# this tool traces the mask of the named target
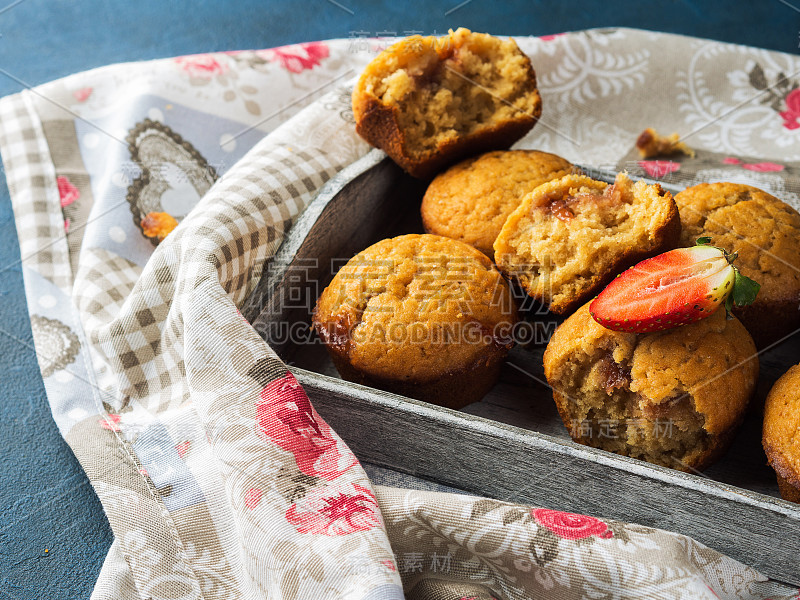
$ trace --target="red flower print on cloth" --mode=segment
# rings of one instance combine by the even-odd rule
[[[191,445],[191,441],[185,441],[176,445],[175,448],[179,456],[182,460],[186,455]]]
[[[245,504],[246,508],[251,509],[251,510],[257,507],[261,500],[262,496],[262,490],[255,488],[250,488],[246,493],[244,499]]]
[[[80,198],[80,192],[76,186],[65,176],[58,176],[56,180],[60,198],[60,204],[62,208],[72,204]]]
[[[277,61],[287,70],[294,73],[300,73],[305,70],[312,69],[321,63],[321,60],[329,56],[329,48],[324,42],[309,42],[305,43],[284,46],[271,49],[258,51],[257,54],[265,59],[273,62]]]
[[[796,88],[789,93],[785,99],[787,110],[779,113],[784,121],[783,125],[786,129],[793,130],[800,128],[800,88]]]
[[[191,76],[197,78],[206,79],[210,79],[216,75],[226,73],[229,68],[224,64],[218,62],[214,56],[209,54],[198,54],[178,57],[174,59],[175,63]]]
[[[652,178],[661,178],[680,169],[680,163],[671,161],[649,160],[644,160],[642,161],[638,161],[639,166]]]
[[[290,506],[284,516],[300,533],[308,533],[320,535],[345,535],[382,526],[382,521],[377,501],[370,490],[357,484],[350,483],[343,485],[328,485],[312,489],[305,497]]]
[[[740,165],[745,169],[752,171],[759,172],[779,172],[785,170],[785,166],[777,163],[769,162],[761,162],[759,163],[747,163]]]
[[[596,536],[603,538],[612,538],[613,533],[604,522],[594,517],[547,509],[533,509],[532,514],[537,523],[545,527],[558,536],[565,539],[576,540]]]
[[[555,34],[551,34],[540,36],[539,37],[540,40],[548,42],[564,36],[567,34],[565,33],[557,33]]]
[[[722,160],[722,164],[731,165],[738,165],[747,170],[758,172],[779,172],[784,170],[785,166],[781,164],[772,162],[744,163],[739,159],[734,157],[727,157]]]
[[[93,91],[93,87],[86,87],[73,91],[73,95],[78,102],[83,102],[87,100]]]
[[[390,571],[394,572],[398,571],[393,561],[389,560],[385,560],[381,561],[381,563],[386,569]]]
[[[257,431],[261,436],[274,442],[282,449],[292,452],[299,469],[306,475],[320,477],[327,480],[333,480],[348,470],[358,462],[355,456],[345,444],[335,436],[330,427],[321,419],[312,406],[304,390],[291,374],[285,376],[269,383],[261,392],[261,399],[256,406]]]
[[[101,428],[111,431],[116,432],[120,431],[119,423],[121,418],[119,414],[108,414],[107,416],[100,419],[99,423]]]

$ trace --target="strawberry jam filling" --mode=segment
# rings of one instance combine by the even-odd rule
[[[615,389],[622,389],[627,390],[631,382],[630,370],[617,363],[609,353],[600,360],[599,369],[599,374],[601,378],[601,384],[610,396]]]
[[[565,196],[555,195],[547,199],[543,207],[548,212],[563,222],[567,222],[574,218],[577,210],[581,205],[592,204],[601,209],[605,209],[620,205],[624,200],[623,194],[617,186],[612,184],[607,187],[603,192],[579,192],[575,194],[569,194]]]
[[[567,199],[557,199],[550,202],[548,207],[551,214],[560,220],[566,222],[570,220],[574,217],[574,213],[570,207],[570,200],[575,199],[569,196]]]

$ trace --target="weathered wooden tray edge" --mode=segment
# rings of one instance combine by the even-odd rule
[[[705,478],[675,471],[479,417],[409,399],[298,368],[292,368],[320,413],[362,460],[457,487],[476,494],[539,505],[550,506],[658,527],[686,534],[774,578],[800,585],[800,571],[796,558],[800,550],[800,508],[782,500]],[[381,151],[373,151],[329,181],[292,229],[273,260],[279,265],[289,265],[297,256],[313,256],[319,233],[336,229],[337,222],[326,223],[321,218],[336,197],[352,183],[363,182],[371,175],[395,168]],[[281,290],[286,272],[277,267],[262,279],[243,313],[280,354],[286,345],[269,339],[268,327],[277,318],[289,320],[295,311],[285,309]],[[384,177],[376,192],[390,190],[395,174]],[[544,477],[533,469],[545,467]],[[498,460],[498,446],[502,446],[502,460]],[[546,477],[548,485],[535,484]]]
[[[633,522],[685,534],[774,578],[789,583],[800,584],[797,555],[800,550],[800,510],[785,501],[594,449],[479,417],[431,405],[294,367],[292,371],[306,390],[316,409],[362,460],[489,497]]]

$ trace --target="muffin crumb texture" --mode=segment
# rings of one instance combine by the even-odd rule
[[[726,320],[724,310],[695,323],[677,328],[648,334],[621,333],[608,330],[594,322],[585,304],[557,330],[546,349],[544,360],[546,377],[552,387],[559,412],[572,437],[577,442],[675,469],[689,471],[706,468],[725,449],[743,416],[755,386],[759,366],[752,338],[737,320]]]
[[[652,128],[646,128],[638,137],[636,143],[636,147],[643,158],[651,158],[663,156],[668,156],[681,153],[693,158],[696,156],[695,151],[681,141],[679,134],[673,133],[667,136],[663,136],[659,134]]]
[[[619,174],[612,185],[580,175],[570,175],[538,186],[508,218],[494,245],[496,264],[507,276],[516,278],[530,295],[548,305],[554,313],[565,315],[601,290],[618,272],[647,257],[671,249],[677,244],[680,233],[680,221],[677,208],[670,194],[656,185],[648,185],[640,180],[634,183],[624,174]]]
[[[461,28],[442,38],[414,36],[404,39],[383,52],[367,66],[354,91],[353,106],[359,134],[372,144],[385,150],[399,164],[414,175],[421,177],[433,175],[446,159],[453,160],[468,153],[508,146],[532,128],[541,113],[541,102],[536,86],[536,78],[528,57],[521,52],[513,40],[505,40]]]
[[[465,160],[437,176],[428,187],[422,202],[421,211],[426,232],[452,238],[471,245],[490,257],[494,255],[493,245],[508,217],[521,203],[523,198],[541,184],[567,175],[580,173],[579,169],[566,160],[554,154],[533,150],[508,150],[491,152]]]

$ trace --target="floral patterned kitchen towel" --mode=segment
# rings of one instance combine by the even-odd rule
[[[373,487],[351,450],[320,417],[292,374],[238,312],[289,228],[327,180],[370,150],[354,133],[348,83],[385,42],[359,39],[312,43],[268,50],[211,54],[107,67],[64,79],[0,100],[0,145],[19,233],[25,285],[37,354],[55,421],[91,479],[114,530],[115,540],[95,590],[94,598],[352,598],[356,599],[577,598],[791,598],[799,593],[683,536],[624,523],[458,495]],[[593,31],[518,40],[538,70],[545,107],[544,119],[520,145],[546,149],[598,170],[635,169],[673,185],[716,179],[751,181],[798,206],[800,157],[799,58],[765,51],[636,30]],[[636,136],[645,126],[682,133],[698,152],[695,158],[656,164],[631,154]],[[143,233],[142,218],[150,212],[169,212],[181,224],[158,246]],[[756,93],[760,98],[741,111],[735,107]]]

